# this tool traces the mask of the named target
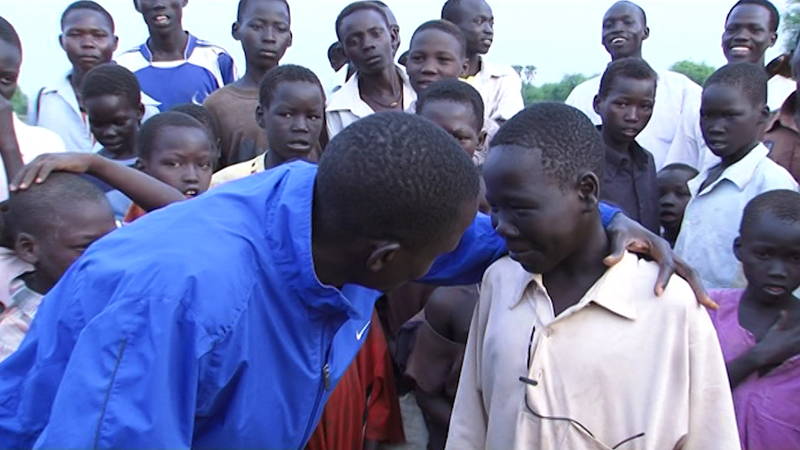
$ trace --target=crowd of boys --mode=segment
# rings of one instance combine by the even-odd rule
[[[396,18],[383,1],[356,1],[339,12],[328,56],[343,84],[328,91],[310,69],[280,62],[292,42],[290,4],[285,0],[239,0],[232,32],[245,55],[246,69],[240,79],[227,51],[184,30],[181,17],[188,0],[133,0],[150,33],[146,43],[118,54],[114,19],[100,4],[85,0],[71,3],[62,13],[60,42],[73,68],[33,95],[26,124],[11,110],[22,58],[21,40],[8,20],[0,23],[0,447],[412,449],[599,448],[800,449],[800,286],[800,113],[797,104],[800,50],[766,65],[764,52],[778,41],[779,11],[767,0],[739,0],[724,19],[721,42],[726,61],[701,87],[674,71],[655,71],[643,58],[643,44],[650,34],[644,9],[629,0],[613,3],[601,19],[601,42],[612,59],[601,75],[576,87],[565,103],[522,104],[520,77],[509,67],[486,61],[494,36],[494,16],[487,0],[446,0],[439,18],[423,22],[402,48]]]

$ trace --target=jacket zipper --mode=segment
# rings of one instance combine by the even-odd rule
[[[330,366],[328,362],[329,351],[325,351],[324,344],[326,341],[324,335],[320,346],[320,354],[324,354],[323,364],[321,370],[321,374],[323,379],[319,389],[317,395],[307,427],[304,435],[303,444],[305,444],[310,438],[313,431],[314,419],[317,415],[324,392],[330,388]]]

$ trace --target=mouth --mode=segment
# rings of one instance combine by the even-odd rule
[[[308,141],[304,140],[295,140],[287,143],[287,148],[292,151],[300,153],[308,153],[311,149],[311,145]]]
[[[153,23],[157,25],[165,25],[169,24],[170,18],[166,15],[160,14],[153,17]]]
[[[707,145],[709,149],[713,151],[715,150],[719,151],[720,150],[724,150],[727,146],[727,142],[720,140],[711,140],[706,142]]]
[[[431,79],[425,78],[427,79],[420,79],[416,81],[416,84],[421,88],[426,88],[438,80],[436,79]]]
[[[659,216],[661,221],[663,222],[667,222],[667,223],[676,221],[678,217],[677,213],[673,211],[666,211],[662,210]]]
[[[749,47],[745,46],[731,46],[729,49],[729,53],[731,56],[738,57],[745,57],[749,55],[752,51],[753,50]]]
[[[631,137],[636,137],[641,131],[641,129],[635,128],[625,128],[621,130],[621,132],[624,136]]]
[[[99,56],[93,55],[80,55],[79,57],[78,55],[78,60],[82,62],[86,62],[89,63],[98,61],[100,59]]]
[[[191,198],[195,197],[200,194],[199,190],[195,188],[190,188],[183,191],[183,195],[187,198]]]
[[[782,286],[772,285],[764,285],[763,290],[768,294],[774,296],[781,296],[787,293],[788,292],[786,288]]]
[[[629,40],[623,37],[615,37],[610,40],[609,44],[614,47],[618,47],[623,46]]]
[[[264,58],[271,59],[277,59],[278,54],[276,51],[263,49],[258,52],[258,55]]]
[[[378,55],[374,56],[366,59],[365,62],[366,64],[371,66],[376,65],[382,62],[382,56]]]
[[[120,147],[123,143],[123,141],[121,140],[110,140],[102,139],[98,138],[98,141],[107,149],[112,149]]]

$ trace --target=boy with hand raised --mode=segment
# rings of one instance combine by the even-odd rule
[[[762,67],[751,63],[737,63],[722,67],[710,76],[703,87],[700,124],[707,146],[722,162],[703,171],[688,183],[692,197],[686,208],[682,225],[675,246],[675,251],[697,270],[708,288],[741,288],[746,284],[740,265],[733,252],[732,245],[738,233],[737,226],[746,204],[757,195],[775,189],[798,189],[797,183],[787,171],[768,157],[769,150],[758,141],[769,114],[767,104],[767,76]]]
[[[741,262],[748,285],[743,289],[713,290],[709,293],[720,305],[719,309],[710,313],[717,332],[727,366],[742,446],[744,450],[798,448],[800,444],[800,431],[793,425],[800,422],[800,409],[796,401],[800,392],[800,300],[792,294],[800,285],[800,194],[794,191],[776,190],[759,195],[749,202],[744,210],[739,235],[733,245],[737,259]]]
[[[495,136],[484,169],[493,225],[509,247],[509,256],[494,263],[484,275],[479,304],[472,321],[447,443],[450,449],[507,448],[615,448],[626,442],[639,448],[738,448],[738,437],[722,357],[708,314],[693,301],[690,286],[675,278],[660,298],[655,298],[651,286],[657,274],[656,266],[628,253],[611,269],[602,262],[610,246],[597,210],[603,157],[602,141],[589,120],[579,110],[562,104],[542,103],[527,108],[507,122]]]
[[[221,139],[221,155],[218,168],[222,168],[248,160],[263,153],[268,148],[268,136],[258,123],[256,117],[256,108],[259,102],[259,85],[267,72],[277,66],[292,42],[290,9],[286,0],[240,0],[237,12],[237,20],[232,26],[232,36],[241,43],[246,62],[246,73],[239,80],[214,92],[205,100],[204,105],[214,117],[218,125]]]

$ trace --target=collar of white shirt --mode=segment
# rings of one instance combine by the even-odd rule
[[[584,308],[590,303],[594,303],[608,310],[613,313],[631,320],[636,320],[636,309],[634,304],[635,294],[641,297],[641,293],[632,292],[629,288],[631,277],[635,277],[638,263],[638,256],[626,252],[622,260],[607,270],[584,295],[579,302],[562,312],[555,320],[561,320]],[[525,295],[528,288],[542,293],[544,298],[550,298],[543,284],[542,275],[528,273],[521,265],[515,264],[515,270],[521,271],[516,276],[520,281],[513,296],[509,297],[513,303],[508,307],[511,309],[515,308],[527,298],[534,299],[536,295]]]
[[[739,161],[724,170],[717,180],[704,189],[703,192],[699,192],[700,186],[707,177],[709,172],[713,167],[705,170],[701,175],[696,177],[689,181],[688,185],[692,196],[704,195],[710,192],[713,188],[724,180],[732,182],[741,192],[752,179],[760,162],[766,158],[770,150],[760,142],[752,150]]]
[[[355,73],[342,87],[331,95],[328,101],[326,112],[342,111],[349,111],[358,117],[365,117],[376,112],[361,98],[358,83],[358,73]],[[395,65],[401,77],[403,85],[403,110],[408,111],[411,106],[415,103],[417,96],[410,83],[404,69],[401,66]]]

